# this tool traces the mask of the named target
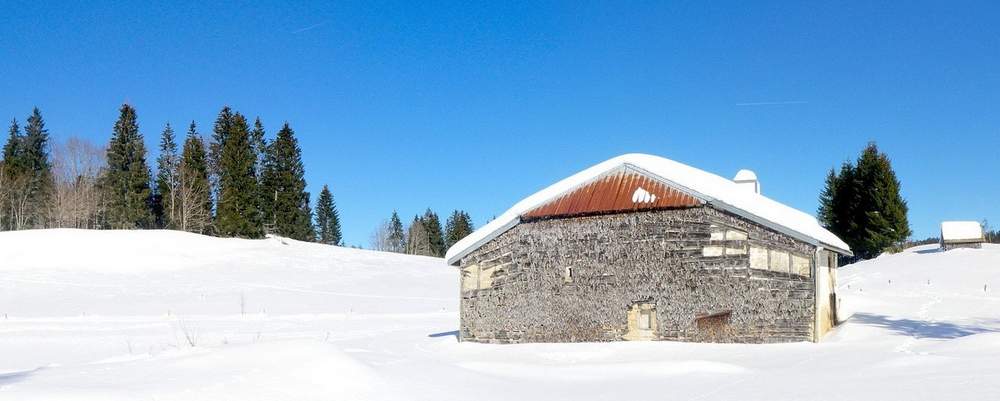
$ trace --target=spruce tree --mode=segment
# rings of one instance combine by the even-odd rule
[[[402,223],[396,211],[394,210],[389,222],[389,231],[388,238],[390,251],[392,252],[401,253],[406,251],[406,239]]]
[[[873,141],[867,145],[857,163],[857,175],[861,183],[860,210],[864,231],[861,237],[861,257],[868,258],[877,256],[882,252],[905,241],[911,234],[907,218],[908,208],[900,193],[900,184],[893,170],[887,155],[879,151],[876,145]]]
[[[849,162],[843,163],[838,174],[828,173],[824,189],[820,196],[820,207],[818,211],[818,218],[822,225],[845,241],[855,253],[855,259],[866,259],[875,257],[890,248],[906,240],[911,234],[907,218],[908,208],[899,191],[900,184],[893,171],[888,156],[880,152],[874,143],[870,143],[859,157],[856,165]]]
[[[176,200],[178,204],[177,209],[178,220],[174,223],[175,227],[185,231],[204,234],[209,233],[211,226],[211,213],[212,209],[211,188],[209,177],[207,156],[204,141],[198,133],[195,124],[192,120],[184,144],[178,167],[178,183]]]
[[[263,171],[263,166],[265,161],[267,150],[266,134],[262,123],[259,117],[255,118],[253,129],[251,130],[250,137],[252,147],[256,157],[255,165],[258,172]]]
[[[317,200],[316,215],[316,221],[317,235],[319,242],[332,245],[342,245],[342,236],[338,212],[332,195],[327,186],[325,184]]]
[[[20,158],[24,168],[23,172],[26,176],[23,189],[27,200],[26,219],[27,227],[44,227],[49,214],[48,210],[54,191],[54,182],[51,163],[49,157],[49,135],[39,109],[35,107],[25,126],[25,133],[20,145],[21,153]]]
[[[311,224],[311,213],[308,206],[309,198],[304,177],[304,168],[301,158],[301,152],[293,131],[286,122],[268,148],[262,180],[264,191],[262,212],[266,223],[272,225],[275,234],[305,241],[315,241],[315,232]]]
[[[103,183],[108,198],[107,215],[107,223],[111,228],[120,229],[146,228],[150,226],[152,215],[150,211],[150,174],[146,159],[146,150],[137,122],[135,109],[127,104],[122,104],[120,111],[120,116],[115,125],[107,152],[107,170]]]
[[[5,143],[3,150],[3,160],[8,167],[12,166],[19,162],[20,149],[20,145],[22,138],[20,127],[16,119],[13,119],[9,128],[9,133],[7,141]]]
[[[214,123],[211,140],[207,143],[207,158],[211,192],[217,201],[220,197],[220,193],[221,161],[223,145],[228,135],[233,130],[234,111],[228,106],[224,106],[220,111]]]
[[[430,247],[430,256],[443,256],[446,250],[445,245],[443,232],[441,224],[437,214],[432,211],[428,207],[422,219],[423,223],[426,230]]]
[[[16,119],[11,122],[9,130],[9,135],[3,149],[2,171],[6,189],[6,196],[0,206],[0,230],[13,230],[19,228],[17,222],[17,209],[20,203],[19,194],[22,182],[20,178],[23,176],[22,162],[20,157],[22,136],[20,128]]]
[[[828,173],[824,185],[824,187],[819,197],[819,207],[817,213],[817,219],[825,228],[831,229],[835,220],[835,216],[833,212],[833,201],[837,190],[838,178],[836,172],[831,168]]]
[[[175,136],[171,125],[167,123],[161,136],[160,149],[160,154],[157,160],[157,172],[153,211],[156,218],[158,227],[171,229],[176,228],[177,212],[177,204],[176,200],[179,177],[178,167],[180,162]]]
[[[218,202],[216,214],[216,226],[218,235],[226,237],[253,238],[262,238],[263,233],[258,206],[258,190],[257,175],[255,170],[256,158],[251,144],[249,128],[246,120],[239,112],[228,116],[229,108],[224,108],[216,124],[216,138],[222,141],[217,153],[218,173]]]
[[[250,133],[250,140],[255,156],[255,170],[257,174],[258,190],[258,197],[257,201],[262,223],[266,225],[268,222],[264,218],[263,207],[267,203],[266,194],[266,189],[263,180],[268,147],[265,130],[259,117],[255,118],[253,127]]]
[[[445,231],[445,249],[449,248],[463,238],[472,233],[473,229],[470,216],[465,211],[455,210],[449,218],[447,219]]]

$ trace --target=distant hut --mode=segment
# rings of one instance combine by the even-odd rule
[[[982,227],[978,221],[945,221],[941,223],[941,231],[940,246],[942,250],[948,250],[958,248],[981,248],[984,238]]]

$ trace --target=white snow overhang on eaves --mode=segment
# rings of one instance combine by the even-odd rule
[[[613,158],[584,170],[535,193],[514,205],[503,214],[458,242],[449,249],[445,257],[448,264],[454,265],[471,252],[520,223],[521,215],[620,168],[630,168],[704,201],[719,209],[732,213],[812,245],[821,245],[844,255],[852,255],[849,246],[836,236],[820,226],[814,217],[758,194],[745,191],[734,182],[714,174],[661,157],[642,154],[627,154]]]

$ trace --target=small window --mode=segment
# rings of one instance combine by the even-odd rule
[[[497,270],[498,266],[492,266],[490,267],[480,268],[478,279],[478,289],[487,289],[492,287],[493,283],[494,276],[494,272]]]
[[[710,240],[715,241],[720,241],[725,239],[725,228],[717,225],[712,224],[714,225],[710,225]]]
[[[747,240],[747,233],[739,230],[730,229],[726,231],[725,238],[727,240],[741,240],[739,241]]]
[[[735,229],[719,225],[714,224],[709,226],[710,232],[710,240],[715,241],[742,241],[747,240],[748,237],[745,231]]]
[[[769,253],[769,269],[773,271],[788,273],[789,271],[789,255],[787,252],[771,250]]]
[[[641,340],[651,340],[656,339],[657,324],[656,319],[656,307],[652,300],[647,300],[634,303],[627,309],[627,332],[623,338],[630,341]]]
[[[792,267],[791,272],[798,275],[808,277],[810,274],[810,262],[808,258],[803,256],[797,255],[792,255],[791,260]]]
[[[463,268],[461,274],[461,278],[462,290],[465,291],[475,290],[479,288],[479,274],[480,272],[478,264],[474,264]]]
[[[567,266],[564,270],[563,279],[564,283],[572,283],[574,279],[574,270],[572,266]]]
[[[750,247],[750,266],[751,268],[764,270],[768,269],[768,254],[767,249],[760,247]]]
[[[648,309],[644,309],[640,311],[638,325],[639,330],[650,330],[652,327],[652,311]]]
[[[713,257],[724,256],[725,248],[721,246],[705,246],[702,252],[703,256],[708,257]]]
[[[726,255],[744,255],[748,254],[746,248],[740,247],[741,248],[727,247],[725,251]]]

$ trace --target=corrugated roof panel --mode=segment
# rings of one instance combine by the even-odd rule
[[[703,201],[634,171],[624,170],[597,179],[593,181],[523,214],[522,218],[531,219],[584,215],[648,210],[692,207],[701,205]]]

